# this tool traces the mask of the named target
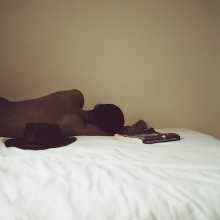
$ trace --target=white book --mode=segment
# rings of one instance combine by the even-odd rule
[[[143,143],[142,139],[138,138],[140,137],[132,136],[126,136],[118,134],[115,134],[114,137],[115,138],[122,141],[133,143]]]

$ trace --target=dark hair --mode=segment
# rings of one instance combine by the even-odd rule
[[[96,105],[93,111],[94,115],[94,123],[99,127],[105,131],[108,132],[112,133],[116,133],[120,131],[123,128],[124,124],[124,117],[123,113],[120,108],[115,105],[111,104],[98,104],[100,105]]]

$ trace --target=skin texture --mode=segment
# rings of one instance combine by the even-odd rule
[[[65,135],[69,136],[78,135],[110,135],[105,132],[101,129],[94,125],[93,120],[93,110],[87,111],[83,110],[84,102],[84,98],[81,92],[77,90],[68,90],[66,91],[61,91],[57,92],[38,98],[29,100],[21,101],[17,101],[13,102],[3,98],[0,98],[0,136],[15,138],[22,137],[25,126],[28,123],[43,123],[58,124]]]

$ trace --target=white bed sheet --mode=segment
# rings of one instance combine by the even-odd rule
[[[169,129],[163,131],[174,131],[180,134],[183,139],[181,141],[149,145],[125,142],[111,137],[78,137],[77,142],[65,147],[40,151],[22,150],[15,148],[6,148],[3,143],[4,137],[0,142],[0,220],[7,220],[220,220],[220,141],[210,136],[189,130],[179,129]]]

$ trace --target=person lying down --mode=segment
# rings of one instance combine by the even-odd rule
[[[10,101],[4,98],[0,98],[0,136],[13,138],[5,142],[7,146],[17,145],[17,147],[28,149],[42,149],[61,146],[72,142],[76,140],[76,138],[69,139],[69,137],[81,135],[113,135],[116,133],[120,133],[124,126],[124,114],[118,106],[111,104],[101,104],[94,106],[94,108],[90,110],[83,110],[84,104],[84,95],[78,90],[67,90],[52,93],[43,97],[21,101]]]

